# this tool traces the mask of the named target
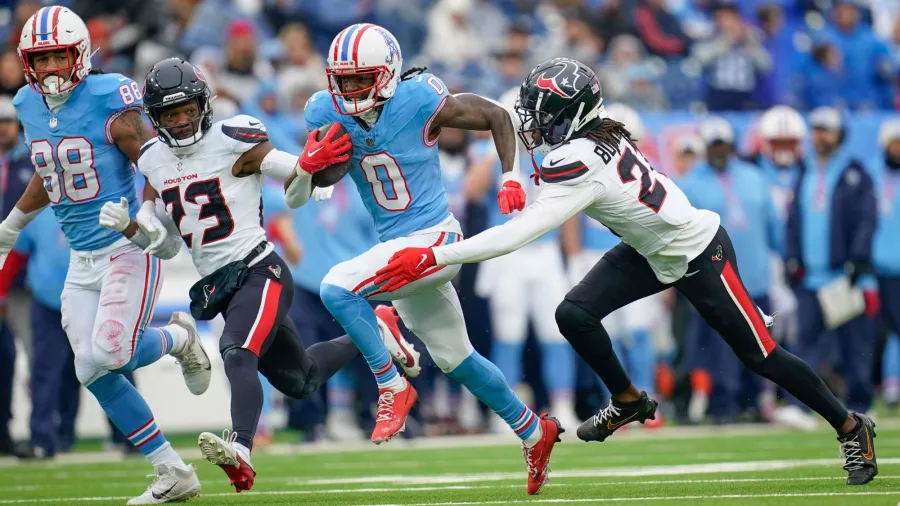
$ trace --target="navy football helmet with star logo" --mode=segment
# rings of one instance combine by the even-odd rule
[[[518,132],[528,151],[536,150],[545,154],[554,147],[586,133],[597,126],[606,115],[604,110],[601,86],[594,72],[587,66],[575,60],[564,58],[556,58],[542,63],[532,70],[521,86],[515,109],[520,121]]]

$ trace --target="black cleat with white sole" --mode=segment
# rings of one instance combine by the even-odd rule
[[[578,428],[576,433],[579,439],[586,441],[603,441],[619,428],[631,422],[639,422],[643,423],[648,419],[654,420],[658,405],[657,401],[649,398],[646,392],[641,392],[641,398],[633,403],[621,403],[611,399],[609,405],[587,420]]]
[[[851,432],[837,438],[840,444],[841,455],[845,460],[844,468],[848,473],[847,485],[863,485],[871,482],[878,473],[876,457],[874,449],[875,425],[872,419],[865,415],[858,413],[852,413],[858,422],[857,427]]]

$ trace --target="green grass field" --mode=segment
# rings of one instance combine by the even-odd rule
[[[669,429],[653,433],[635,428],[603,444],[583,444],[569,431],[554,451],[551,479],[540,497],[528,497],[525,492],[525,472],[521,452],[515,441],[446,439],[412,441],[396,440],[386,445],[350,451],[277,446],[270,452],[253,454],[258,475],[253,491],[234,494],[223,472],[199,458],[199,452],[189,448],[182,452],[198,469],[204,489],[190,504],[408,505],[413,504],[469,505],[543,503],[623,505],[746,505],[835,506],[839,505],[892,506],[900,504],[900,428],[879,428],[876,446],[881,474],[868,486],[847,488],[833,433],[825,431],[810,434],[771,429]],[[151,467],[141,458],[117,460],[117,456],[92,453],[70,454],[51,464],[19,464],[8,460],[0,461],[4,479],[0,488],[0,504],[122,504],[145,489]]]

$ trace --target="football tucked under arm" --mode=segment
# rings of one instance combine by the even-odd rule
[[[512,219],[501,225],[489,229],[468,239],[452,244],[433,248],[436,265],[441,266],[454,264],[475,263],[507,254],[524,246],[561,225],[595,201],[596,197],[594,186],[588,182],[577,185],[547,185],[535,201]]]

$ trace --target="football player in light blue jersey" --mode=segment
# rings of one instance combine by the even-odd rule
[[[529,320],[532,324],[541,350],[542,378],[550,399],[550,409],[563,426],[578,426],[581,422],[575,413],[574,389],[575,385],[575,355],[558,329],[555,318],[555,304],[564,297],[568,289],[559,231],[553,230],[512,254],[485,261],[478,270],[475,285],[476,294],[489,300],[492,328],[492,359],[508,380],[516,384],[523,380],[523,355]],[[470,152],[472,163],[466,177],[466,188],[470,199],[482,199],[495,193],[500,183],[499,162],[491,138],[478,131]],[[487,228],[503,224],[518,213],[503,214],[497,206],[487,205]],[[531,172],[530,159],[526,154],[528,168],[522,167],[520,182],[526,190],[527,200],[533,200],[540,190],[523,172]],[[502,95],[499,101],[512,109],[519,90],[515,88]],[[495,417],[491,429],[496,432],[503,428],[496,422],[503,422]],[[536,152],[535,161],[539,166],[544,156]]]
[[[406,247],[446,244],[460,240],[461,227],[449,210],[440,168],[437,142],[441,127],[492,131],[504,173],[497,203],[507,212],[524,207],[525,196],[516,174],[518,153],[511,113],[496,103],[471,94],[450,95],[443,81],[419,68],[401,74],[402,58],[398,42],[387,30],[372,24],[355,24],[340,32],[328,49],[329,89],[312,95],[304,114],[311,136],[297,169],[298,179],[349,158],[351,176],[375,224],[381,243],[354,259],[335,265],[323,279],[320,294],[324,303],[359,348],[377,379],[380,393],[373,442],[382,443],[405,428],[406,417],[418,397],[412,385],[398,374],[379,336],[374,311],[365,299],[390,300],[405,323],[426,345],[434,361],[443,371],[466,387],[507,422],[522,441],[528,468],[528,493],[538,494],[546,479],[550,453],[560,431],[558,422],[546,415],[537,416],[516,396],[496,366],[474,351],[469,341],[457,294],[450,281],[460,268],[435,269],[421,280],[395,291],[383,291],[374,281],[376,272],[397,252]],[[336,121],[349,133],[332,142],[336,128],[332,127],[321,142],[316,129]]]
[[[122,233],[134,237],[137,228],[114,227],[118,232],[102,227],[104,203],[115,202],[137,211],[133,162],[138,159],[139,147],[151,137],[141,117],[142,92],[133,80],[118,74],[103,74],[90,68],[91,45],[86,25],[75,13],[63,6],[43,7],[24,24],[18,49],[28,83],[13,99],[36,172],[21,198],[0,226],[0,266],[13,246],[20,231],[48,205],[53,209],[72,251],[68,273],[62,295],[62,324],[73,349],[77,379],[97,398],[107,415],[155,467],[156,478],[141,496],[133,498],[127,504],[153,504],[181,500],[197,495],[201,486],[192,466],[187,466],[164,438],[145,400],[120,373],[129,372],[171,354],[180,360],[189,389],[198,396],[209,386],[210,366],[192,319],[185,313],[176,313],[166,327],[147,329],[162,279],[162,264],[131,243]],[[150,245],[148,236],[140,242]]]

